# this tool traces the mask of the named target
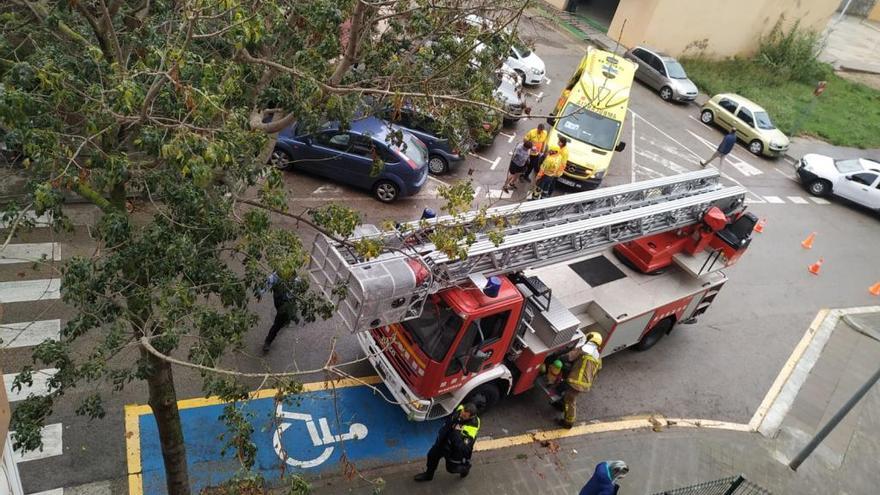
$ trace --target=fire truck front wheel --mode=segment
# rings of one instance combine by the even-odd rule
[[[482,414],[496,404],[501,399],[501,392],[495,384],[490,382],[481,385],[476,388],[467,395],[462,403],[472,403],[477,407],[478,413]]]
[[[670,332],[675,322],[674,318],[670,316],[662,320],[649,330],[634,347],[638,351],[646,351],[655,345],[662,337]]]

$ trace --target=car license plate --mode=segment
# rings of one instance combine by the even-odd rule
[[[560,177],[558,180],[561,183],[565,185],[573,187],[577,185],[576,184],[575,182],[565,178]]]

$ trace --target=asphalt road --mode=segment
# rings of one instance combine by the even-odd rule
[[[880,241],[877,217],[835,200],[815,203],[793,178],[791,163],[754,157],[741,145],[723,170],[726,181],[746,186],[751,210],[766,221],[765,233],[757,234],[747,254],[728,273],[730,280],[712,307],[695,325],[682,325],[647,353],[623,352],[608,359],[596,385],[580,409],[581,419],[600,419],[647,413],[747,422],[812,318],[820,308],[872,304],[867,287],[880,279],[880,271],[872,260]],[[615,185],[697,169],[699,158],[710,155],[722,133],[699,122],[696,106],[663,103],[651,90],[637,84],[633,89],[624,134],[628,147],[614,157],[605,185]],[[64,441],[57,454],[19,464],[27,493],[107,479],[119,479],[126,474],[122,405],[146,402],[146,387],[136,384],[109,399],[107,418],[91,423],[73,414],[74,400],[105,384],[91,384],[71,393],[49,421],[60,425]],[[523,196],[522,188],[510,199],[496,199],[505,175],[511,149],[524,133],[540,121],[532,118],[504,130],[492,146],[469,158],[454,174],[431,179],[421,194],[384,206],[365,193],[294,172],[284,174],[296,210],[337,201],[361,209],[366,222],[416,219],[424,207],[440,208],[436,187],[470,177],[479,193],[475,204],[515,201]],[[248,354],[230,359],[227,365],[249,370],[283,371],[321,367],[332,347],[343,362],[361,357],[355,339],[330,321],[283,331],[267,358],[259,357],[259,347],[273,315],[270,300],[253,304],[262,321],[247,340]],[[546,27],[525,25],[525,37],[533,39],[548,68],[548,81],[527,91],[536,114],[549,112],[584,47]],[[508,400],[484,417],[482,434],[499,436],[552,427],[555,414],[536,390]],[[71,315],[58,303],[40,301],[3,304],[2,322],[67,318]],[[79,228],[72,236],[60,237],[45,231],[32,233],[29,242],[61,241],[63,258],[92,249],[85,228]],[[18,281],[52,277],[51,273],[32,272],[24,265],[0,265],[0,281]],[[201,396],[200,379],[186,370],[176,370],[179,398]],[[0,350],[5,373],[15,371],[28,362],[28,347]],[[820,276],[810,275],[806,267],[821,257],[825,260]],[[799,242],[811,232],[817,233],[814,249],[804,250]],[[361,363],[350,367],[353,375],[373,375],[371,368]],[[307,240],[315,234],[301,231]]]

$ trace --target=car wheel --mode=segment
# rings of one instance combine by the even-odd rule
[[[700,117],[701,121],[705,124],[712,124],[714,120],[714,114],[709,110],[703,110]]]
[[[392,182],[387,180],[383,180],[376,183],[373,188],[373,194],[378,200],[384,203],[392,203],[398,198],[399,192],[398,186]]]
[[[290,168],[292,163],[292,159],[288,153],[279,148],[275,148],[270,156],[269,160],[269,164],[275,168],[279,170],[286,170]]]
[[[812,195],[820,197],[825,196],[830,192],[831,188],[831,184],[826,180],[818,179],[811,182],[808,186],[808,190]]]
[[[672,89],[667,86],[665,86],[660,89],[659,94],[659,95],[663,100],[668,102],[668,101],[672,100],[673,94]]]
[[[446,160],[440,155],[431,155],[428,164],[429,172],[434,175],[438,175],[446,173],[448,170],[448,164]]]
[[[764,147],[762,142],[758,140],[752,140],[749,144],[749,151],[756,155],[761,155]]]
[[[670,316],[660,321],[646,333],[638,343],[634,346],[637,351],[646,351],[652,347],[665,335],[671,330],[675,323],[674,318]]]
[[[478,414],[481,414],[488,410],[500,400],[501,396],[501,392],[497,386],[493,383],[485,383],[476,388],[468,394],[462,403],[472,403],[477,408]]]

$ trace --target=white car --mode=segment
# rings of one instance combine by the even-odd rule
[[[880,163],[872,160],[861,158],[836,160],[830,157],[818,154],[808,154],[795,164],[795,169],[800,180],[810,193],[816,196],[825,196],[831,194],[841,197],[876,211],[880,212]]]
[[[531,50],[515,36],[513,36],[513,42],[509,53],[507,59],[503,61],[504,68],[512,70],[518,74],[525,85],[537,85],[542,83],[545,77],[546,67],[542,59]],[[471,14],[464,19],[470,25],[489,31],[494,29],[494,23],[490,20]],[[479,53],[485,46],[480,44],[475,48],[475,52]],[[505,33],[512,34],[511,28],[504,28]]]

